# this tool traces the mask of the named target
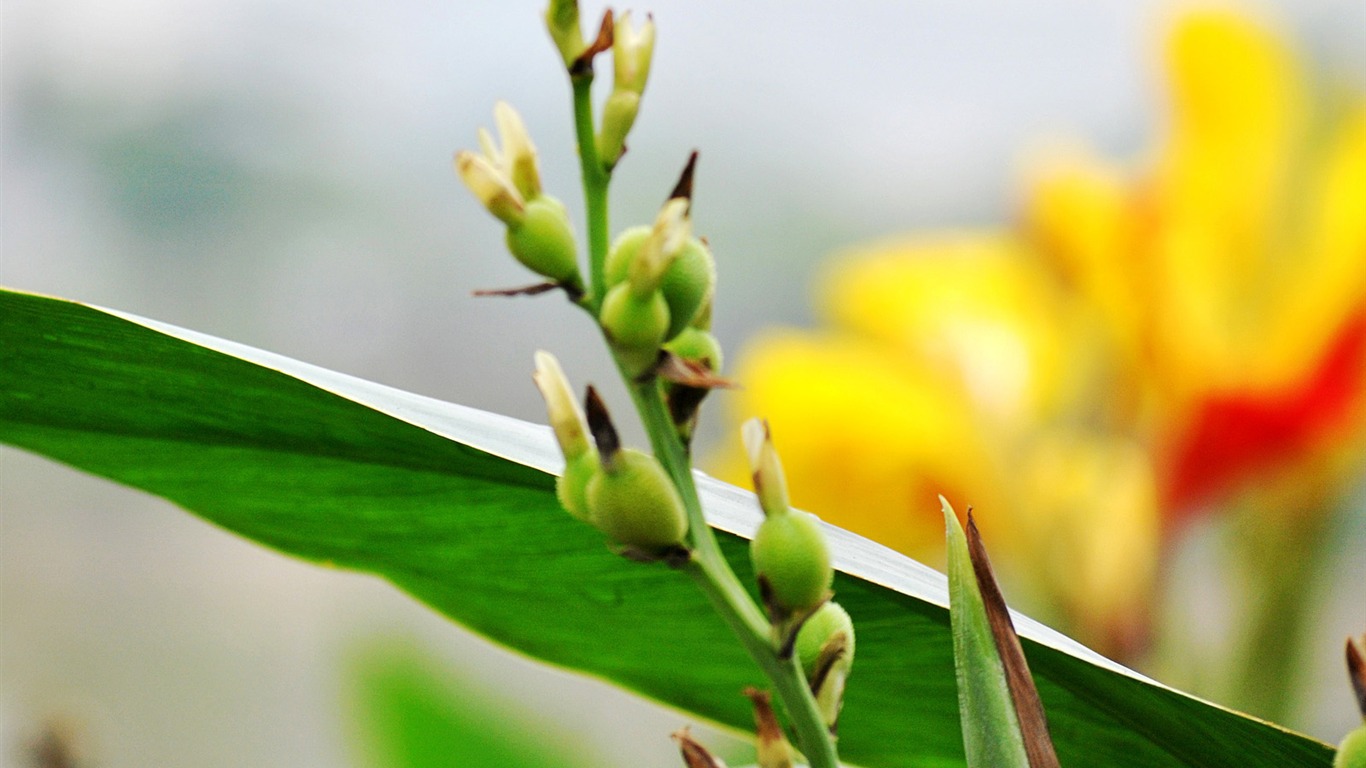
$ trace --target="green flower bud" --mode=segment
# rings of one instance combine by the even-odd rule
[[[626,229],[618,235],[610,248],[604,264],[604,277],[607,287],[612,287],[624,281],[628,278],[631,263],[636,257],[642,246],[650,237],[653,228],[641,225]]]
[[[560,53],[566,68],[570,68],[586,47],[582,37],[579,10],[577,0],[551,0],[544,14],[546,25],[551,37]]]
[[[713,372],[721,371],[723,359],[721,346],[715,336],[709,332],[695,327],[687,327],[665,344],[664,348],[686,361],[698,363]]]
[[[833,580],[833,571],[828,548],[817,516],[801,511],[790,510],[779,514],[770,514],[760,526],[751,544],[751,556],[756,574],[767,586],[767,597],[774,606],[789,614],[803,612],[814,608],[825,599]]]
[[[631,376],[639,376],[649,371],[655,362],[669,324],[669,308],[662,294],[654,291],[641,295],[635,292],[630,282],[622,282],[610,289],[604,299],[599,316],[599,321],[619,359]]]
[[[809,678],[817,671],[817,664],[820,659],[822,648],[839,633],[846,634],[846,639],[843,654],[846,666],[852,663],[854,652],[854,633],[852,621],[846,610],[833,601],[828,601],[805,622],[797,635],[795,651],[803,669]]]
[[[574,235],[566,210],[560,202],[547,196],[541,196],[526,202],[521,222],[508,226],[506,240],[509,251],[524,265],[535,272],[557,282],[573,288],[581,288]]]
[[[597,449],[591,449],[575,457],[567,459],[563,473],[556,479],[556,494],[562,506],[574,517],[584,522],[595,524],[587,498],[587,489],[590,482],[599,473],[600,461]]]
[[[796,641],[796,651],[819,709],[827,726],[834,730],[842,707],[844,690],[854,657],[854,632],[852,622],[843,608],[832,602],[828,602],[807,620],[799,632]]]
[[[664,469],[653,456],[633,449],[621,449],[612,455],[603,457],[600,470],[587,482],[586,501],[594,524],[611,539],[620,544],[649,553],[658,552],[683,544],[688,528],[687,516],[681,499]]]
[[[640,94],[628,91],[615,91],[607,100],[603,109],[600,129],[596,139],[597,156],[605,168],[612,169],[625,151],[625,140],[634,123],[639,110]]]
[[[1340,744],[1333,763],[1333,768],[1366,768],[1366,723],[1349,732]]]
[[[694,237],[687,240],[665,272],[661,282],[661,289],[670,308],[670,325],[666,338],[673,338],[691,324],[714,291],[716,276],[714,259],[710,251],[702,241]]]

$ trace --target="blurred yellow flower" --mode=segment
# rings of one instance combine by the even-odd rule
[[[971,504],[1006,569],[1064,624],[1103,651],[1123,656],[1142,648],[1161,550],[1180,520],[1263,478],[1286,476],[1303,483],[1340,483],[1366,428],[1366,103],[1359,97],[1314,114],[1295,57],[1267,28],[1226,10],[1199,10],[1180,16],[1167,37],[1164,59],[1171,102],[1164,136],[1135,170],[1080,151],[1049,156],[1032,167],[1019,225],[999,232],[926,235],[873,245],[841,256],[818,282],[823,331],[768,331],[743,351],[735,373],[745,387],[732,400],[737,418],[765,415],[789,470],[794,504],[917,557],[938,563],[943,536],[935,495]],[[736,447],[717,460],[721,475],[742,483],[743,465]]]

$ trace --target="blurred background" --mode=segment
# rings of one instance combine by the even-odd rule
[[[567,84],[533,2],[393,3],[178,0],[6,0],[3,6],[0,282],[141,314],[419,393],[540,422],[544,412],[528,376],[533,349],[554,349],[575,381],[609,382],[608,398],[624,400],[589,324],[556,299],[473,299],[472,289],[526,284],[529,276],[503,252],[501,231],[453,176],[450,161],[505,98],[520,110],[541,152],[545,186],[580,213]],[[614,185],[614,228],[651,220],[691,149],[701,150],[693,218],[716,252],[720,279],[714,331],[739,364],[759,373],[772,328],[856,327],[838,308],[861,302],[830,258],[859,244],[929,232],[1050,232],[1056,217],[1032,212],[1059,146],[1116,163],[1121,191],[1163,177],[1172,100],[1162,62],[1177,8],[1160,2],[959,3],[919,7],[850,1],[836,11],[777,2],[656,2],[649,8],[661,30],[648,92]],[[523,716],[528,737],[554,740],[593,765],[676,766],[670,733],[689,718],[487,645],[373,579],[306,566],[225,534],[166,504],[6,448],[0,465],[0,764],[17,765],[48,722],[69,722],[97,766],[361,766],[350,701],[356,648],[376,637],[408,638],[466,692]],[[1257,518],[1217,512],[1249,507],[1225,471],[1215,489],[1148,529],[1144,621],[1114,634],[1049,601],[1055,584],[1020,581],[1016,589],[1051,620],[1172,681],[1224,700],[1241,694],[1205,662],[1234,655],[1227,533]],[[1304,445],[1333,453],[1330,480],[1303,480],[1315,499],[1304,583],[1312,588],[1299,676],[1280,721],[1335,743],[1356,718],[1341,671],[1341,638],[1365,631],[1366,511],[1360,486],[1359,410],[1349,396],[1336,420]],[[1335,137],[1366,89],[1366,9],[1359,0],[1308,0],[1260,4],[1246,14],[1283,43],[1306,77],[1305,99],[1328,104],[1304,133]],[[703,439],[722,474],[732,418],[785,402],[781,381],[705,411]],[[1147,447],[1164,445],[1141,418],[1123,432]],[[1287,348],[1338,349],[1331,333]],[[775,427],[795,444],[806,427],[792,419]],[[1362,168],[1349,160],[1337,174],[1349,188]],[[1185,634],[1164,647],[1162,626],[1181,626]],[[1348,243],[1348,266],[1366,259]],[[884,252],[922,254],[916,243]],[[1297,474],[1277,489],[1293,496]]]

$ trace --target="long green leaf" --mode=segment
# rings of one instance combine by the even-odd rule
[[[550,476],[561,466],[548,429],[383,387],[215,338],[112,311],[22,293],[0,292],[0,440],[159,495],[229,530],[297,556],[379,574],[450,618],[522,652],[603,678],[727,725],[746,728],[750,717],[740,690],[763,679],[690,583],[662,565],[644,566],[608,554],[597,534],[557,509]],[[944,576],[849,532],[828,529],[838,571],[835,589],[859,628],[859,652],[841,720],[841,755],[866,767],[963,764]],[[1330,747],[1160,686],[1017,614],[1015,620],[1047,710],[1060,760],[1068,766],[1196,766],[1246,768],[1330,765]],[[722,547],[744,579],[750,570],[744,544],[759,522],[752,495],[703,477],[709,519],[722,533]]]
[[[946,501],[942,501],[947,535],[947,575],[951,599],[951,621],[961,720],[964,732],[964,747],[969,768],[1031,768],[1002,659],[998,651],[984,600],[976,578],[966,536],[954,512]]]

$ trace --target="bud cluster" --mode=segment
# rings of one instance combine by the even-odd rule
[[[604,276],[607,287],[598,320],[629,375],[638,376],[651,372],[662,347],[691,328],[690,339],[680,346],[682,357],[720,365],[719,348],[709,332],[695,323],[707,324],[711,317],[702,309],[709,306],[715,283],[715,262],[707,245],[693,235],[688,198],[674,197],[665,203],[651,227],[640,226],[627,229],[618,236],[605,259]]]
[[[670,558],[683,549],[688,528],[686,513],[680,495],[660,463],[651,455],[635,449],[621,447],[617,432],[595,390],[589,386],[586,403],[587,418],[574,400],[572,390],[557,360],[548,352],[538,351],[535,356],[536,368],[533,378],[545,401],[551,425],[565,459],[565,470],[557,480],[556,492],[561,503],[571,515],[598,528],[625,554],[643,560]]]
[[[560,201],[542,193],[537,154],[519,114],[508,104],[501,102],[495,105],[494,116],[501,144],[501,148],[485,129],[479,131],[480,153],[464,150],[456,154],[455,163],[460,178],[490,212],[506,225],[506,246],[516,259],[531,270],[566,288],[573,296],[583,293],[583,283],[579,271],[574,233],[566,209]]]

